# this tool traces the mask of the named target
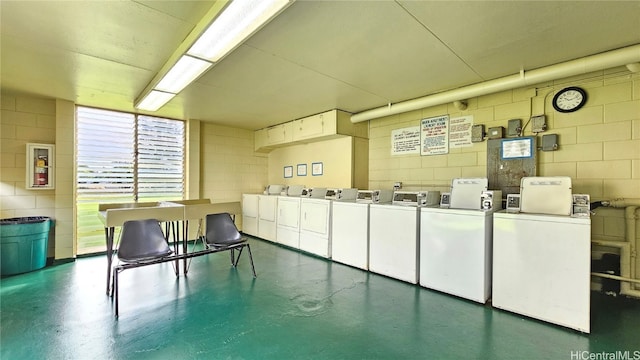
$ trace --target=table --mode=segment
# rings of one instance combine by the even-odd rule
[[[167,223],[166,232],[167,239],[171,231],[173,234],[174,248],[177,253],[181,236],[183,240],[183,252],[187,253],[188,227],[189,220],[197,219],[201,221],[208,214],[227,212],[234,218],[236,214],[241,214],[241,207],[240,202],[212,203],[207,199],[197,199],[195,200],[188,200],[164,202],[119,203],[115,204],[99,204],[98,217],[104,225],[105,233],[107,264],[107,270],[106,293],[110,294],[110,282],[114,248],[113,250],[115,227],[121,226],[127,221],[134,220],[153,219]],[[176,276],[179,272],[179,260],[176,258]],[[187,262],[184,258],[184,274],[187,274]],[[182,223],[182,231],[180,231],[180,223]]]

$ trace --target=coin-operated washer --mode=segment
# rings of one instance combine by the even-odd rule
[[[331,242],[332,244],[332,260],[338,262],[365,270],[369,270],[369,204],[391,204],[393,196],[393,190],[358,190],[355,199],[344,197],[333,201],[332,210]]]
[[[571,177],[525,177],[521,180],[519,204],[516,197],[511,198],[509,211],[494,213],[492,306],[498,308],[581,331],[586,333],[590,332],[591,225],[588,194],[572,194]],[[514,208],[519,205],[519,212]]]
[[[478,302],[484,303],[489,299],[491,291],[491,264],[493,213],[501,208],[501,191],[488,191],[488,178],[469,178],[465,179],[453,179],[450,193],[442,194],[440,207],[425,207],[420,209],[420,286],[433,289]]]
[[[418,284],[419,266],[418,241],[420,208],[426,206],[437,206],[440,198],[440,193],[436,191],[395,191],[392,204],[371,204],[369,222],[370,233],[369,250],[369,270],[387,276],[414,284]]]

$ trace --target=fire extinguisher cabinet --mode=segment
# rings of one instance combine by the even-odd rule
[[[27,143],[26,162],[26,189],[55,189],[55,168],[54,164],[55,154],[55,145],[51,144],[47,144]]]

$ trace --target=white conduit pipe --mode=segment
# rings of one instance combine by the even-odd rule
[[[563,78],[640,62],[640,44],[635,45],[550,66],[528,71],[522,71],[517,74],[508,76],[423,97],[364,111],[351,115],[351,122],[356,123],[415,110],[494,93]]]

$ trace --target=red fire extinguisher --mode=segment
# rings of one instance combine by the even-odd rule
[[[47,166],[47,162],[45,157],[40,157],[36,160],[35,175],[34,184],[38,186],[44,186],[48,184],[48,174],[46,166]]]

